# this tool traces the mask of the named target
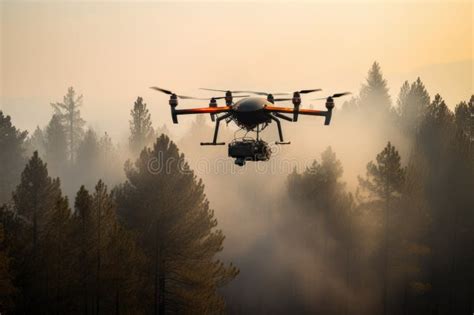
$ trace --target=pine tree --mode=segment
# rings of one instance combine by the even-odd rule
[[[115,203],[103,182],[99,181],[92,196],[82,185],[76,196],[75,207],[76,211],[73,217],[73,231],[72,243],[75,250],[74,254],[76,267],[80,270],[75,281],[75,285],[78,298],[76,302],[78,311],[85,313],[133,313],[142,311],[139,272],[143,270],[143,255],[137,247],[135,239],[117,220]]]
[[[33,154],[34,151],[38,151],[40,154],[44,156],[45,152],[45,139],[43,131],[38,125],[35,130],[31,136],[26,140],[27,154],[29,155]]]
[[[94,231],[95,237],[95,243],[94,250],[96,257],[95,263],[96,267],[95,274],[96,277],[95,282],[95,310],[98,315],[101,310],[101,303],[102,305],[104,287],[106,287],[106,278],[104,275],[104,270],[105,252],[112,233],[113,226],[115,221],[115,211],[113,200],[109,197],[106,187],[102,181],[99,181],[95,189],[92,199],[93,218],[95,227]]]
[[[401,167],[400,156],[397,150],[389,142],[383,151],[376,156],[376,163],[370,161],[367,166],[367,170],[366,179],[359,177],[359,183],[361,190],[368,193],[368,202],[383,211],[383,240],[382,263],[381,269],[383,281],[382,298],[383,314],[387,313],[388,294],[389,284],[389,276],[388,259],[389,252],[390,218],[390,213],[393,208],[395,203],[400,200],[402,190],[405,178],[405,169]]]
[[[70,269],[71,263],[71,248],[69,243],[71,226],[71,214],[66,197],[58,196],[55,203],[48,213],[46,221],[41,234],[40,244],[41,250],[41,269],[40,273],[43,274],[42,280],[43,291],[47,293],[46,301],[42,301],[44,307],[51,313],[61,314],[66,312],[75,298],[71,295],[70,286],[70,280],[75,278],[76,269]]]
[[[473,255],[466,250],[474,240],[472,233],[466,232],[474,228],[474,215],[472,211],[474,200],[471,187],[474,183],[474,155],[470,140],[463,127],[462,110],[458,108],[457,117],[452,113],[440,95],[436,95],[433,101],[428,107],[419,132],[416,138],[416,145],[413,150],[418,156],[422,157],[425,171],[420,175],[423,182],[425,192],[422,199],[428,207],[428,230],[424,237],[431,250],[431,254],[424,264],[425,277],[430,287],[430,311],[434,313],[447,313],[451,314],[462,313],[462,309],[468,309],[466,301],[462,297],[473,293],[469,284],[472,280],[473,269],[472,264]]]
[[[474,141],[474,96],[473,94],[468,102],[462,102],[457,105],[455,109],[455,120],[456,124],[467,136],[471,138],[471,141]]]
[[[99,145],[101,153],[104,159],[109,160],[110,160],[111,156],[112,155],[114,150],[114,146],[112,140],[106,131],[103,136],[99,139]]]
[[[377,62],[374,62],[370,70],[369,70],[367,79],[360,92],[360,106],[363,111],[370,115],[389,115],[391,111],[391,99],[389,94],[386,80],[383,77],[380,66]]]
[[[149,272],[146,288],[153,293],[149,302],[152,306],[155,313],[163,314],[167,312],[218,313],[223,311],[224,302],[216,290],[235,277],[238,272],[234,267],[224,265],[214,256],[221,251],[224,238],[222,231],[215,229],[217,222],[205,196],[202,181],[198,181],[173,142],[166,135],[160,135],[152,149],[144,149],[133,167],[129,162],[126,170],[128,181],[116,191],[120,213],[123,219],[139,236],[140,243],[149,259],[147,265]]]
[[[57,222],[52,225],[51,221],[59,210],[67,207],[67,200],[62,196],[59,179],[52,179],[48,175],[47,165],[40,159],[37,152],[35,151],[22,173],[20,182],[13,194],[13,205],[14,211],[28,222],[31,226],[28,248],[25,253],[26,259],[23,272],[30,275],[26,281],[23,294],[25,298],[23,305],[25,312],[31,312],[34,310],[39,312],[46,311],[53,305],[57,306],[58,298],[52,299],[48,285],[52,283],[58,283],[51,276],[48,259],[49,254],[48,249],[48,245],[55,236],[47,237],[52,230],[57,224]],[[62,234],[65,230],[62,230],[54,235]],[[55,259],[54,264],[59,264]]]
[[[68,159],[68,153],[66,133],[65,129],[62,124],[60,116],[54,114],[46,128],[45,135],[45,158],[49,165],[51,170],[56,174],[61,174],[66,163]]]
[[[76,151],[83,133],[83,127],[85,123],[81,116],[79,107],[82,106],[83,99],[82,95],[77,96],[73,88],[74,87],[70,87],[67,93],[64,97],[62,103],[58,102],[51,104],[55,110],[56,115],[61,118],[65,131],[68,143],[68,153],[70,162],[74,162],[75,160]]]
[[[93,283],[92,272],[94,267],[92,253],[94,246],[93,218],[92,211],[92,197],[83,185],[76,194],[75,203],[75,210],[72,217],[72,237],[71,244],[75,251],[73,254],[75,258],[73,267],[79,270],[78,277],[75,281],[75,295],[78,297],[77,302],[77,310],[85,314],[92,313],[93,307],[92,297],[93,289]]]
[[[24,165],[24,142],[28,132],[19,130],[12,124],[10,116],[5,116],[1,110],[0,112],[0,180],[0,204],[7,202],[10,199],[11,193],[18,181],[18,178]]]
[[[131,117],[130,124],[130,132],[129,143],[131,151],[136,154],[152,141],[155,135],[152,125],[151,116],[147,108],[147,104],[143,102],[143,98],[138,97],[134,104],[134,106],[130,113]]]
[[[353,208],[352,195],[346,191],[345,184],[342,180],[343,171],[342,164],[329,146],[321,155],[321,162],[315,161],[301,175],[295,171],[288,177],[287,186],[291,202],[298,206],[295,208],[303,210],[304,224],[299,223],[299,236],[308,248],[312,248],[316,253],[319,244],[323,264],[333,266],[337,264],[339,270],[345,270],[346,287],[350,287],[349,271],[351,267],[350,258],[355,250],[356,244],[352,238],[353,224],[352,210]],[[316,301],[315,310],[324,313],[330,313],[331,301],[336,298],[338,292],[328,289],[320,293],[320,300]],[[323,269],[316,277],[322,286],[329,287],[330,277]],[[321,237],[321,227],[324,231]],[[308,270],[309,276],[312,271]],[[348,307],[347,303],[344,307]]]
[[[51,179],[48,175],[47,165],[39,158],[37,150],[35,151],[22,173],[20,183],[13,194],[14,210],[20,215],[27,219],[33,225],[33,255],[38,254],[37,245],[40,231],[43,229],[49,211],[54,208],[58,199],[61,195],[59,179]]]
[[[85,134],[83,139],[79,145],[77,152],[78,159],[77,164],[80,166],[78,167],[83,169],[87,167],[94,169],[94,166],[98,164],[100,151],[99,142],[97,135],[93,129],[88,129]]]
[[[398,110],[402,127],[404,131],[411,135],[418,129],[425,112],[430,103],[430,97],[425,87],[420,78],[418,78],[410,86],[406,80],[400,91],[398,102]]]
[[[11,268],[11,258],[8,252],[9,249],[5,243],[5,240],[3,224],[0,221],[0,312],[6,312],[13,307],[14,296],[16,293],[16,289],[13,284],[13,280],[14,280]]]
[[[8,314],[16,312],[20,313],[24,309],[20,306],[25,304],[25,289],[30,282],[30,274],[26,268],[29,259],[31,239],[31,231],[30,226],[7,205],[4,205],[0,207],[0,225],[3,231],[3,238],[1,244],[1,251],[10,257],[5,260],[9,260],[8,267],[9,267],[8,274],[2,271],[3,290],[11,292],[1,298],[0,307],[2,311]],[[5,268],[6,264],[0,268]],[[9,281],[14,287],[9,285]],[[5,261],[1,257],[0,260]]]

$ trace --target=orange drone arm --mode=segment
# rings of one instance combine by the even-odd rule
[[[209,107],[201,108],[181,109],[177,109],[172,112],[177,115],[188,114],[204,114],[208,113],[215,114],[224,112],[228,112],[232,108],[229,106],[226,106],[222,107]]]
[[[265,110],[272,112],[285,113],[293,114],[295,110],[294,109],[294,108],[283,107],[271,106],[267,106],[266,105]],[[309,115],[322,116],[326,116],[327,112],[327,111],[316,110],[310,109],[298,109],[298,114]]]
[[[220,113],[229,112],[232,108],[229,106],[225,106],[223,107],[208,107],[202,108],[180,109],[175,109],[173,106],[171,111],[173,123],[178,123],[177,117],[178,115],[193,114],[216,114]]]

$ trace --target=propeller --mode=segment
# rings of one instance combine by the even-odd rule
[[[224,99],[227,97],[225,96],[218,96],[220,97],[215,97],[205,98],[208,99],[216,99],[214,100]],[[238,96],[233,96],[233,98],[239,98],[250,97],[250,95],[236,95]]]
[[[351,94],[351,92],[344,92],[342,93],[337,93],[327,97],[321,98],[317,98],[312,100],[322,100],[332,98],[336,98],[347,95]]]
[[[205,90],[218,92],[222,92],[227,93],[227,92],[234,93],[254,93],[251,91],[245,91],[229,90],[214,89],[204,88],[200,88],[201,90]]]
[[[190,96],[178,95],[175,93],[169,90],[168,90],[154,86],[155,87],[150,87],[150,88],[163,93],[166,94],[173,96],[174,95],[178,98],[182,99],[186,99],[203,100],[208,100],[208,98],[202,98],[194,97]]]
[[[340,93],[337,93],[327,97],[328,98],[319,98],[314,100],[322,100],[326,99],[326,107],[328,110],[328,116],[326,117],[329,117],[327,121],[327,124],[329,124],[330,117],[330,112],[331,114],[333,107],[334,109],[335,104],[333,99],[336,98],[347,95],[352,94],[349,92],[344,92]]]
[[[258,91],[242,90],[225,90],[217,89],[203,88],[199,88],[203,90],[222,92],[241,93],[251,93],[253,94],[266,96],[271,95],[286,95],[293,94],[289,92],[271,93]],[[295,91],[295,93],[304,94],[308,94],[314,92],[320,91],[323,89],[304,89],[306,90]]]
[[[306,90],[302,90],[294,92],[296,93],[303,94],[307,94],[315,92],[322,91],[322,89],[308,89]]]
[[[277,93],[272,93],[256,91],[241,91],[244,93],[250,93],[258,95],[266,96],[273,95],[287,95],[292,94],[287,92]]]

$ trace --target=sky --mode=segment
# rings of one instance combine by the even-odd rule
[[[345,1],[279,2],[270,1],[242,2],[230,1],[220,2],[86,1],[64,1],[44,2],[0,1],[0,109],[12,116],[17,127],[30,130],[46,125],[52,113],[51,102],[61,101],[69,85],[84,96],[83,115],[89,126],[101,132],[108,131],[114,138],[127,136],[130,109],[137,96],[142,96],[150,108],[155,125],[167,124],[172,132],[180,133],[180,125],[172,126],[166,96],[149,89],[153,84],[184,94],[212,96],[211,92],[199,91],[200,87],[259,90],[276,92],[321,87],[326,94],[342,91],[358,92],[374,60],[380,63],[394,102],[404,80],[414,81],[419,75],[432,96],[440,92],[450,108],[473,94],[473,5],[471,1]],[[180,107],[208,106],[206,102],[183,102]],[[184,126],[193,119],[182,118]]]

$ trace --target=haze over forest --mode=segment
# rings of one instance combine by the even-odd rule
[[[470,314],[474,313],[474,106],[471,2],[321,2],[307,3],[185,3],[1,2],[0,186],[0,313],[160,314],[178,313],[283,314]],[[271,160],[239,167],[227,156],[227,146],[201,147],[198,143],[211,140],[214,126],[208,115],[181,116],[177,125],[172,124],[167,97],[148,88],[154,84],[186,95],[213,96],[197,87],[244,89],[280,92],[323,87],[323,91],[303,97],[303,107],[325,108],[311,99],[349,90],[353,94],[337,100],[330,127],[319,117],[301,117],[297,123],[283,122],[283,134],[292,145],[275,146]],[[218,139],[228,142],[245,134],[230,123],[222,128]],[[270,123],[261,136],[271,144],[277,139],[276,127]],[[179,108],[207,106],[207,102],[180,101]],[[165,171],[153,170],[155,161],[172,165]]]

